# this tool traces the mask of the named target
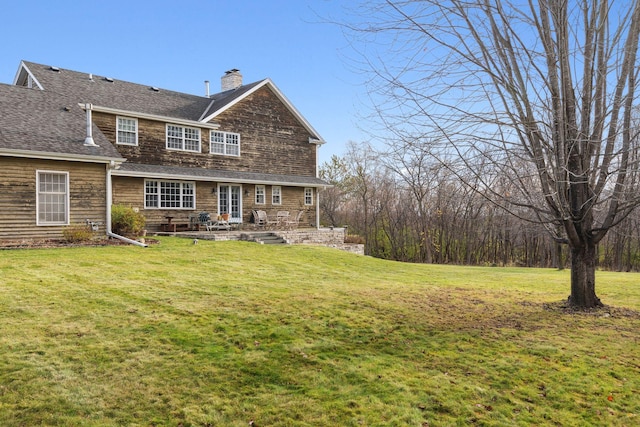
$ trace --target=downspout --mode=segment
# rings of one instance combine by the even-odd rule
[[[115,162],[111,160],[110,164],[107,164],[106,183],[106,232],[107,236],[121,240],[127,243],[143,247],[148,247],[148,245],[132,239],[127,238],[123,236],[116,234],[111,231],[111,217],[112,195],[112,171],[115,167]]]
[[[316,204],[316,229],[320,230],[320,189],[316,187],[316,200],[315,198]]]

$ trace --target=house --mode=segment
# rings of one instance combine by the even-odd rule
[[[239,70],[230,70],[221,77],[221,92],[210,95],[208,81],[203,96],[180,93],[151,86],[122,81],[108,77],[22,61],[12,85],[0,84],[0,186],[3,190],[0,200],[0,239],[44,239],[61,237],[65,227],[89,222],[110,233],[110,211],[113,204],[128,205],[144,213],[149,231],[156,231],[173,218],[174,223],[185,223],[200,212],[206,211],[212,215],[230,213],[230,222],[241,224],[251,221],[253,209],[260,209],[275,214],[276,210],[304,211],[303,224],[318,226],[319,210],[319,191],[328,184],[317,177],[318,150],[323,143],[323,139],[269,78],[244,85]]]

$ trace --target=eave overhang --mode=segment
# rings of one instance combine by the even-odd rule
[[[176,124],[192,127],[204,128],[214,130],[219,129],[220,125],[216,123],[207,123],[196,121],[181,119],[173,117],[156,115],[125,110],[118,109],[96,105],[91,106],[92,111],[116,115],[138,118],[167,123]],[[85,103],[80,103],[78,105],[85,110]]]
[[[205,169],[198,169],[179,167],[172,167],[152,165],[143,165],[130,163],[126,163],[119,168],[113,170],[112,175],[116,176],[158,179],[232,183],[242,184],[275,185],[295,187],[302,187],[325,188],[331,187],[331,185],[321,179],[313,177],[292,176],[247,172],[241,172]]]
[[[28,150],[4,149],[0,149],[0,156],[7,157],[31,158],[38,159],[62,161],[69,161],[91,163],[105,163],[109,164],[113,163],[117,165],[127,162],[125,158],[118,157],[98,156],[63,153],[48,152]]]

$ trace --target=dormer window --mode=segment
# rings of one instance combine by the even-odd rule
[[[210,152],[213,154],[217,154],[231,156],[240,156],[240,134],[227,132],[215,131],[211,131],[210,138]]]
[[[137,146],[138,144],[138,124],[137,119],[133,118],[123,117],[117,117],[117,130],[116,143],[119,144]]]
[[[166,145],[167,149],[195,152],[201,152],[200,133],[200,129],[196,128],[192,128],[169,124],[166,125]]]

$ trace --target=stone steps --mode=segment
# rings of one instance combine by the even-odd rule
[[[242,233],[240,239],[246,241],[250,241],[262,244],[273,244],[271,245],[280,244],[288,244],[288,242],[283,238],[272,232],[258,232],[256,233]]]

